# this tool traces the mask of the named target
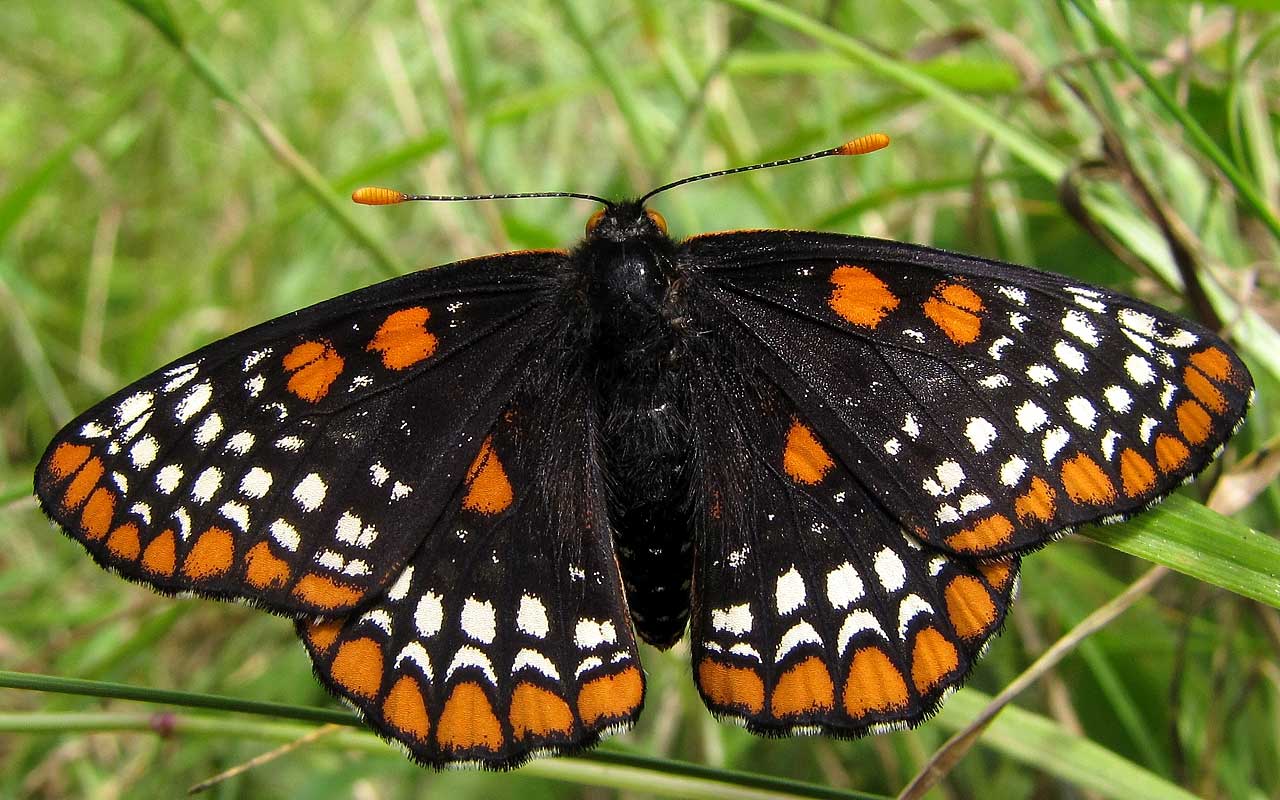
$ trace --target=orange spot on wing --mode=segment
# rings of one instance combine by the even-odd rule
[[[1056,491],[1042,478],[1037,476],[1032,478],[1030,486],[1027,491],[1015,500],[1015,511],[1019,520],[1025,523],[1029,519],[1034,519],[1044,523],[1052,520],[1055,512]]]
[[[109,551],[119,559],[127,561],[134,561],[140,556],[141,548],[138,527],[133,523],[127,523],[115,528],[107,539],[106,545]]]
[[[107,532],[114,515],[116,496],[112,491],[104,487],[98,487],[91,495],[84,507],[81,516],[81,525],[85,533],[86,538],[90,540],[97,540],[103,537]]]
[[[148,544],[142,555],[142,564],[144,569],[152,574],[169,576],[174,573],[176,566],[176,542],[174,530],[166,529]]]
[[[1210,347],[1204,350],[1199,351],[1191,355],[1189,360],[1197,369],[1219,382],[1229,381],[1233,379],[1233,367],[1230,359],[1225,352],[1216,347]]]
[[[833,460],[819,441],[811,429],[797,420],[793,420],[788,434],[783,456],[783,468],[791,478],[798,482],[811,485],[820,482],[835,464]]]
[[[962,575],[953,579],[944,590],[948,616],[957,633],[964,639],[973,639],[985,633],[995,621],[997,617],[997,610],[986,588],[978,578]]]
[[[344,367],[344,360],[329,343],[318,341],[306,341],[294,347],[283,359],[283,368],[291,374],[287,383],[287,389],[301,399],[314,403],[326,396],[332,384],[341,373]]]
[[[313,573],[307,573],[299,579],[293,590],[294,596],[318,608],[329,610],[350,606],[354,604],[364,595],[364,591],[359,587],[335,581],[331,578]]]
[[[1013,574],[1012,561],[1003,560],[985,560],[977,562],[977,567],[990,586],[999,591],[1003,591],[1008,584]]]
[[[270,545],[264,541],[254,545],[245,555],[246,568],[245,575],[248,584],[260,589],[269,588],[278,588],[284,585],[290,575],[290,569],[288,563],[274,555],[271,551]]]
[[[1158,469],[1167,474],[1181,468],[1187,461],[1190,455],[1188,448],[1177,438],[1163,433],[1156,439],[1154,447]]]
[[[65,491],[62,503],[64,509],[71,510],[79,507],[89,495],[103,475],[104,467],[100,458],[94,457],[87,461],[75,476]]]
[[[87,445],[75,445],[68,443],[60,443],[46,464],[47,472],[56,480],[65,479],[81,466],[87,459],[91,451]]]
[[[1203,404],[1218,414],[1224,413],[1227,409],[1227,402],[1221,391],[1206,377],[1204,373],[1192,366],[1186,366],[1183,371],[1183,381],[1192,394]]]
[[[194,579],[206,579],[222,575],[231,567],[233,560],[234,539],[231,532],[221,528],[211,527],[200,534],[184,561],[182,569],[183,574]]]
[[[948,537],[945,543],[950,547],[960,551],[977,552],[989,550],[1006,542],[1011,538],[1014,530],[1013,524],[1005,515],[995,514],[982,519],[972,526]]]
[[[843,693],[842,700],[845,711],[855,719],[874,713],[882,713],[905,708],[909,701],[908,688],[902,675],[886,653],[878,647],[872,646],[857,650],[853,655]]]
[[[830,308],[850,323],[874,329],[889,313],[897,308],[900,302],[881,279],[863,267],[843,265],[836,268],[830,276],[830,281],[834,286],[828,301]]]
[[[420,742],[426,742],[430,727],[429,719],[422,692],[417,681],[410,676],[404,675],[399,678],[383,701],[382,710],[384,718],[394,728]]]
[[[710,700],[721,708],[733,708],[744,709],[754,714],[761,712],[764,706],[764,684],[758,673],[752,668],[729,665],[711,658],[702,658],[698,663],[697,677],[698,685]]]
[[[1122,487],[1125,495],[1131,498],[1135,498],[1147,492],[1156,484],[1156,473],[1152,465],[1140,454],[1131,448],[1127,448],[1121,453],[1120,460]]]
[[[643,696],[643,679],[638,669],[632,666],[619,673],[594,679],[583,686],[579,693],[577,702],[579,714],[585,724],[591,725],[601,720],[615,719],[628,716],[640,706]]]
[[[394,312],[385,319],[365,349],[381,353],[384,367],[394,370],[403,370],[428,358],[435,352],[438,342],[437,337],[425,329],[425,324],[430,317],[430,311],[424,307],[413,307]]]
[[[1065,461],[1061,468],[1060,475],[1063,486],[1069,496],[1074,502],[1099,505],[1113,502],[1117,496],[1116,490],[1107,475],[1097,463],[1083,453],[1077,453],[1075,457]]]
[[[770,697],[770,713],[778,718],[831,709],[834,703],[834,688],[830,674],[824,663],[818,657],[810,656],[785,672],[779,679]]]
[[[474,682],[467,681],[459,684],[451,691],[440,717],[437,729],[437,739],[444,749],[465,750],[480,748],[491,751],[497,751],[504,743],[501,727],[483,688]]]
[[[462,504],[465,508],[485,514],[491,515],[500,513],[509,507],[513,499],[513,489],[505,470],[492,445],[492,437],[488,437],[467,473],[466,480],[469,489]]]
[[[354,695],[369,699],[374,698],[381,687],[383,675],[383,656],[381,648],[373,639],[365,637],[344,642],[338,649],[329,668],[330,674],[335,682]]]
[[[1178,405],[1176,412],[1178,427],[1184,438],[1191,444],[1200,444],[1207,440],[1212,430],[1211,417],[1204,407],[1194,400],[1186,400]]]
[[[980,312],[985,309],[980,297],[964,285],[942,282],[935,287],[933,296],[926,300],[923,306],[924,313],[943,333],[957,345],[966,345],[976,341],[980,334],[981,324]]]
[[[936,628],[926,627],[917,634],[912,653],[912,679],[918,691],[924,693],[933,689],[955,670],[958,665],[958,653],[954,645],[943,636]]]
[[[308,624],[305,629],[305,634],[307,641],[316,652],[323,653],[327,652],[336,640],[344,624],[342,619],[329,619]]]
[[[518,740],[531,736],[545,737],[555,734],[567,736],[573,732],[574,720],[570,707],[558,694],[522,681],[513,693],[508,715],[514,737]]]

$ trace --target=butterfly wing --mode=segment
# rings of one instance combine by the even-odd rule
[[[604,484],[590,444],[597,436],[590,386],[579,372],[556,359],[572,350],[550,344],[534,363],[533,376],[489,431],[461,489],[387,592],[368,608],[344,618],[299,622],[298,627],[323,683],[339,696],[351,701],[380,735],[402,743],[419,762],[436,767],[470,761],[492,768],[511,768],[537,752],[569,752],[592,745],[605,732],[628,726],[640,712],[644,684],[612,544]]]
[[[717,715],[738,719],[754,732],[771,735],[818,731],[838,736],[852,736],[918,722],[933,712],[950,690],[962,683],[990,637],[1001,627],[1016,585],[1018,559],[981,560],[936,549],[903,530],[814,428],[805,411],[765,374],[724,340],[702,353],[695,376],[692,433],[702,457],[694,470],[705,497],[693,517],[697,531],[691,622],[694,677],[706,705]]]
[[[279,614],[336,613],[352,608],[395,577],[451,500],[529,362],[529,354],[553,316],[547,297],[565,253],[546,251],[482,258],[403,276],[268,322],[210,345],[138,381],[81,415],[56,436],[37,468],[35,487],[45,512],[102,565],[165,592],[190,591],[209,596],[245,598]]]
[[[762,231],[694,237],[681,245],[680,258],[694,274],[689,288],[803,413],[805,421],[880,508],[921,540],[953,553],[990,557],[1032,549],[1075,525],[1123,517],[1150,505],[1205,467],[1241,421],[1253,392],[1250,374],[1232,351],[1214,334],[1173,314],[1115,293],[1013,265],[895,242],[821,233]]]

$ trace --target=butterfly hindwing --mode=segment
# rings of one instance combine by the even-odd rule
[[[723,323],[744,333],[748,349],[790,397],[802,406],[809,424],[877,501],[918,538],[954,553],[987,556],[1030,550],[1075,525],[1129,515],[1158,500],[1205,466],[1242,419],[1253,390],[1248,370],[1215,335],[1170,313],[1114,293],[1022,267],[900,243],[811,232],[758,231],[694,237],[683,244],[678,257],[698,276],[692,291],[723,315]]]
[[[645,686],[613,550],[603,479],[590,447],[596,426],[588,385],[552,359],[537,359],[533,371],[548,380],[522,390],[489,433],[448,513],[434,526],[383,598],[348,618],[299,622],[299,630],[325,686],[354,703],[377,732],[406,746],[417,761],[434,766],[473,761],[492,768],[511,768],[539,751],[569,752],[591,745],[605,732],[630,725],[639,713]]]
[[[212,344],[135,383],[81,415],[54,439],[36,472],[36,489],[46,513],[105,566],[163,591],[246,598],[278,613],[335,613],[351,608],[394,578],[463,480],[463,474],[529,363],[529,350],[547,321],[549,276],[565,257],[551,251],[478,259],[397,278],[271,321]]]
[[[843,737],[918,722],[934,711],[948,691],[962,683],[988,639],[1001,627],[1016,584],[1017,557],[986,561],[954,555],[921,542],[886,513],[787,397],[746,359],[728,357],[728,339],[700,366],[693,434],[705,456],[698,470],[709,499],[695,515],[697,541],[691,634],[694,676],[706,705],[718,715],[739,719],[754,732],[772,735],[818,731]]]

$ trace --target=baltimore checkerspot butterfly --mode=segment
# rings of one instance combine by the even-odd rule
[[[504,253],[416,272],[284,316],[204,347],[123,389],[71,422],[49,446],[34,479],[44,510],[103,566],[162,591],[242,599],[293,619],[322,683],[423,764],[510,767],[537,753],[575,751],[636,720],[646,692],[636,638],[666,649],[691,629],[693,678],[709,710],[765,735],[816,732],[849,737],[921,721],[963,680],[1010,608],[1021,556],[1082,523],[1117,520],[1146,508],[1205,467],[1241,421],[1253,390],[1248,369],[1214,333],[1143,302],[1020,266],[896,242],[808,231],[729,231],[674,241],[645,199],[702,177],[881,148],[888,139],[877,134],[810,156],[686,178],[625,203],[568,193],[602,203],[576,249]],[[430,198],[365,188],[354,199],[375,204]]]

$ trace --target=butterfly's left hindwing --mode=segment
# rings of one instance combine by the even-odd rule
[[[570,752],[594,744],[603,733],[629,726],[641,710],[644,682],[613,549],[603,480],[592,449],[596,425],[588,382],[563,365],[564,348],[549,345],[530,370],[536,383],[525,386],[488,433],[464,485],[386,593],[371,606],[343,619],[300,621],[298,627],[324,685],[353,704],[380,734],[403,744],[419,762],[437,767],[456,762],[475,762],[491,768],[510,768],[539,752]]]
[[[906,531],[877,504],[865,485],[841,462],[801,409],[747,359],[735,357],[728,338],[702,356],[692,390],[697,398],[690,432],[701,456],[696,482],[708,494],[693,516],[697,537],[691,630],[694,677],[705,703],[717,715],[738,719],[755,733],[774,735],[817,731],[844,737],[918,722],[933,712],[948,692],[963,682],[990,637],[1002,626],[1017,581],[1017,557],[984,561],[937,550]]]
[[[564,260],[564,253],[544,252],[492,257],[414,273],[294,313],[218,341],[133,384],[80,416],[55,437],[36,472],[36,491],[47,514],[104,566],[163,591],[248,599],[280,614],[339,613],[358,605],[394,578],[460,485],[488,430],[507,403],[551,317],[551,275]]]
[[[888,515],[922,540],[951,553],[988,557],[1031,550],[1072,526],[1126,516],[1159,499],[1206,466],[1241,421],[1252,393],[1251,376],[1233,352],[1212,333],[1171,313],[1114,293],[1027,268],[896,242],[810,232],[758,231],[694,237],[682,245],[679,257],[692,276],[688,290],[704,310],[697,322],[741,341],[739,348],[779,386],[835,457]]]

